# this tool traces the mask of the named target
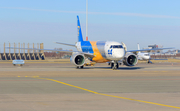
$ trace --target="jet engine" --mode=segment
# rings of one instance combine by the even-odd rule
[[[83,66],[85,63],[85,58],[83,54],[75,53],[77,54],[73,54],[70,59],[70,62],[76,66]]]
[[[127,53],[125,56],[124,60],[123,61],[124,65],[129,66],[135,66],[137,64],[138,60],[136,55],[132,53]]]

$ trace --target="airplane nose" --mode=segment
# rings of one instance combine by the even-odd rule
[[[144,57],[146,60],[151,59],[149,58],[151,57],[148,56]]]
[[[122,59],[124,57],[125,53],[126,52],[122,49],[116,49],[118,50],[114,50],[114,54],[117,59]]]

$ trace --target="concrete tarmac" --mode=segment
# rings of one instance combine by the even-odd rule
[[[134,67],[129,67],[123,66],[116,70],[111,70],[107,64],[97,64],[94,66],[89,66],[82,69],[75,69],[75,67],[69,63],[26,63],[23,67],[18,66],[14,66],[10,63],[0,63],[0,111],[51,111],[49,110],[58,111],[74,111],[72,110],[81,111],[99,111],[103,110],[112,111],[120,111],[118,110],[127,111],[153,111],[151,110],[160,111],[176,111],[180,110],[180,63],[159,63],[151,64],[141,63]]]

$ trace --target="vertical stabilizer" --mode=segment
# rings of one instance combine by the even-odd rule
[[[83,40],[82,33],[80,24],[79,17],[78,15],[77,17],[77,23],[78,35],[78,42],[84,41]]]
[[[140,47],[138,42],[138,50],[140,50]],[[140,51],[137,53],[142,53]]]

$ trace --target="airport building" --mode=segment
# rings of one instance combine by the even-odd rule
[[[33,50],[17,49],[9,49],[5,47],[12,47],[23,48],[35,48],[35,44],[33,42],[32,47],[30,47],[30,46],[29,42],[28,44],[22,43],[24,44],[18,43],[19,44],[13,43],[13,45],[10,43],[6,44],[5,42],[3,47],[4,51],[0,53],[0,60],[45,60],[45,58],[44,51],[42,50],[41,51]],[[39,44],[38,42],[36,48],[38,49],[44,49],[44,44],[42,43]]]

